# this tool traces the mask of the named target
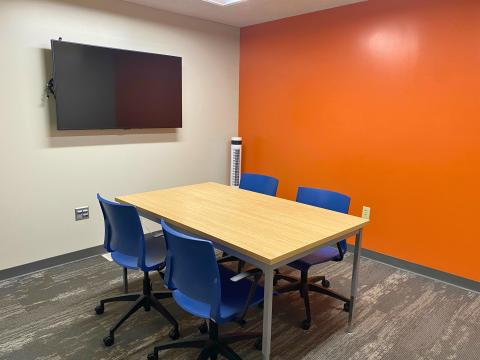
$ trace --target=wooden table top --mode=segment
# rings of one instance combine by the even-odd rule
[[[275,197],[268,196],[216,183],[209,182],[117,197],[118,202],[134,205],[141,212],[164,219],[168,222],[226,246],[269,265],[273,265],[292,256],[317,247],[343,235],[348,235],[368,224],[369,220]]]

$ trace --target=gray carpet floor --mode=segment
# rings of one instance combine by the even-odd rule
[[[342,310],[342,302],[317,294],[311,296],[313,323],[309,331],[298,328],[303,316],[303,302],[297,293],[284,294],[274,299],[272,359],[400,359],[405,360],[442,359],[480,359],[480,295],[367,259],[363,258],[361,264],[359,300],[354,321],[354,334],[346,334],[347,315]],[[122,273],[119,267],[100,256],[90,258],[0,282],[0,358],[49,360],[72,359],[145,359],[154,345],[168,340],[169,324],[153,310],[149,312],[139,311],[121,327],[116,336],[116,344],[110,348],[104,347],[102,340],[111,325],[130,305],[125,303],[109,304],[102,316],[95,315],[94,309],[99,299],[122,293]],[[318,267],[313,274],[326,274],[335,289],[348,294],[351,270],[351,256],[347,256],[345,261]],[[170,299],[164,303],[180,324],[182,337],[198,335],[197,325],[201,322],[182,310]],[[243,359],[261,359],[261,353],[254,349],[251,341],[233,346]],[[249,331],[261,330],[262,311],[255,307],[247,317],[248,323],[242,330]],[[196,359],[197,352],[188,350],[172,350],[161,354],[164,359]],[[133,272],[129,274],[131,290],[141,290],[141,272]],[[152,275],[154,289],[163,289],[160,277],[156,273]],[[221,333],[240,330],[238,325],[230,324],[221,328]]]

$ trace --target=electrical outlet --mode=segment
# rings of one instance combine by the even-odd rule
[[[371,211],[370,207],[364,206],[363,205],[362,212],[362,218],[366,219],[370,219],[370,209]]]
[[[74,209],[75,211],[75,221],[84,220],[89,218],[89,207],[87,206],[83,206],[85,207],[79,207]]]

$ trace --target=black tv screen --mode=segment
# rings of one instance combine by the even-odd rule
[[[57,129],[62,130],[153,128],[182,128],[182,59],[179,57],[116,49],[52,40],[51,44],[53,59],[53,86],[56,100],[57,122]]]

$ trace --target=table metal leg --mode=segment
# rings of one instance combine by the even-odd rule
[[[263,360],[269,360],[271,351],[271,339],[272,317],[273,288],[273,282],[274,272],[273,268],[266,267],[263,271],[264,271],[264,294],[263,317],[263,325],[262,342],[262,346]]]
[[[348,330],[347,328],[348,333],[352,333],[352,322],[355,304],[356,299],[357,295],[358,279],[359,266],[360,260],[361,245],[362,237],[362,230],[359,230],[356,235],[355,244],[353,264],[352,274],[351,289],[351,293],[348,320]]]
[[[124,289],[124,293],[127,294],[128,292],[128,279],[127,268],[123,268],[123,277]]]

